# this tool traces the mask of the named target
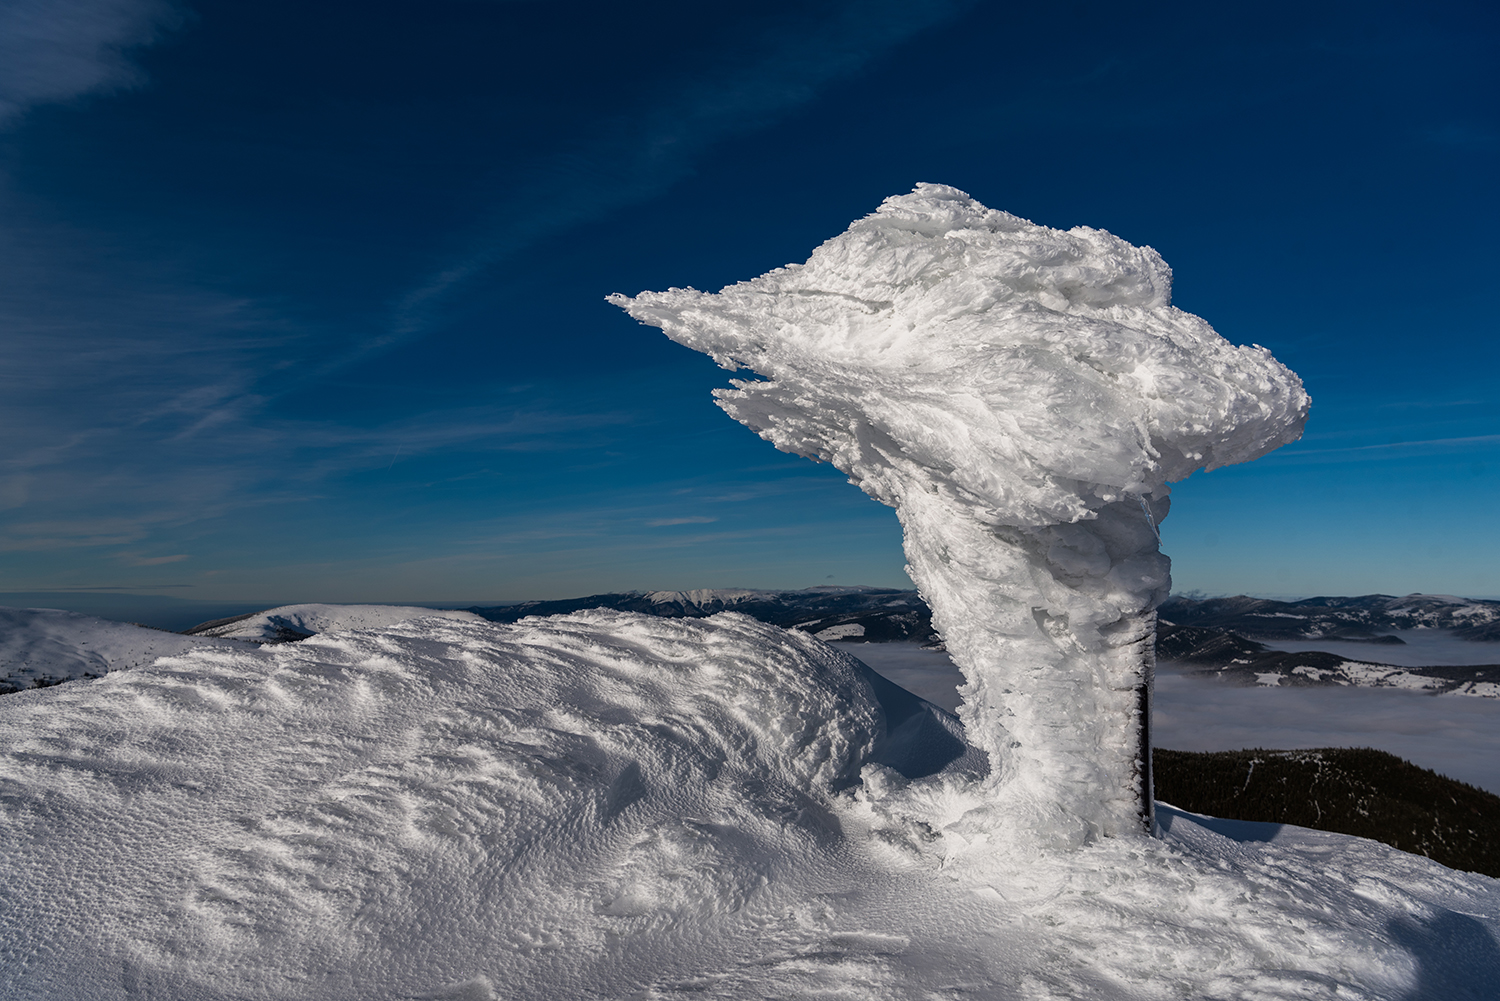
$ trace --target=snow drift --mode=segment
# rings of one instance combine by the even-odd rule
[[[1103,839],[1073,852],[1046,852],[990,834],[940,833],[935,817],[960,808],[980,755],[961,751],[935,772],[914,766],[921,741],[899,741],[900,691],[882,693],[852,659],[813,638],[729,613],[698,621],[587,611],[510,625],[428,618],[275,646],[204,649],[96,679],[0,699],[0,996],[17,999],[488,999],[837,997],[897,1001],[913,998],[1348,998],[1479,997],[1499,974],[1500,884],[1356,838],[1162,812],[1163,839]]]
[[[746,368],[765,378],[716,392],[721,407],[782,450],[832,463],[872,497],[897,509],[912,577],[931,606],[935,624],[967,679],[961,716],[995,765],[984,801],[1000,805],[983,823],[1021,825],[1054,841],[1139,830],[1150,803],[1146,756],[1154,608],[1170,591],[1169,561],[1159,553],[1156,525],[1167,513],[1168,484],[1197,471],[1250,460],[1299,437],[1310,404],[1299,379],[1260,347],[1233,347],[1200,318],[1170,306],[1171,272],[1155,252],[1094,229],[1052,230],[986,207],[953,188],[923,183],[816,249],[809,260],[709,294],[685,288],[610,298],[633,316],[732,370]]]

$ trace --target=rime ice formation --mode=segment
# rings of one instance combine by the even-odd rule
[[[1232,346],[1200,318],[1170,306],[1170,269],[1155,252],[1094,229],[1052,230],[984,206],[954,188],[923,183],[816,249],[809,260],[709,294],[690,289],[609,297],[634,317],[731,369],[748,368],[764,381],[738,380],[716,394],[723,409],[784,451],[830,462],[875,499],[897,508],[911,575],[933,608],[934,622],[967,679],[961,713],[972,740],[990,753],[992,771],[982,798],[1001,807],[986,823],[1016,824],[1066,842],[1138,829],[1150,813],[1149,771],[1145,768],[1155,606],[1169,591],[1169,566],[1155,529],[1168,508],[1168,484],[1197,471],[1250,460],[1299,437],[1310,404],[1299,379],[1262,348]]]

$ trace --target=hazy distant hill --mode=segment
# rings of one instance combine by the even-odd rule
[[[299,604],[278,607],[254,613],[204,622],[185,631],[185,635],[224,638],[259,644],[273,644],[299,641],[320,633],[338,630],[380,628],[417,618],[433,616],[459,620],[473,618],[470,612],[410,606],[315,604]]]
[[[1394,630],[1429,628],[1450,630],[1455,637],[1478,641],[1500,640],[1500,602],[1451,596],[1414,594],[1401,597],[1373,595],[1354,597],[1315,597],[1290,603],[1242,596],[1202,599],[1174,595],[1159,607],[1159,617],[1177,625],[1205,627],[1231,631],[1256,640],[1333,640],[1399,644],[1403,641],[1389,634]]]
[[[0,695],[28,689],[46,687],[79,678],[97,677],[116,670],[132,668],[155,662],[159,657],[179,655],[206,646],[233,647],[227,640],[191,638],[175,633],[58,610],[0,607]]]
[[[1322,651],[1279,651],[1233,632],[1211,627],[1178,625],[1164,620],[1158,624],[1157,656],[1160,661],[1171,661],[1196,666],[1201,672],[1241,683],[1280,686],[1330,686],[1391,687],[1424,690],[1434,693],[1500,697],[1500,665],[1398,666],[1379,662],[1373,657],[1364,661]],[[1378,656],[1378,647],[1371,650]]]
[[[1172,597],[1160,607],[1157,659],[1178,662],[1232,682],[1249,685],[1399,687],[1448,694],[1500,697],[1500,646],[1495,665],[1402,667],[1381,662],[1381,646],[1403,644],[1391,631],[1425,627],[1479,642],[1500,639],[1500,602],[1431,595],[1322,597],[1292,603],[1245,597],[1203,599]],[[265,643],[293,642],[334,629],[380,626],[423,615],[463,616],[470,613],[498,623],[596,608],[630,611],[671,618],[701,618],[725,611],[741,612],[766,623],[805,631],[828,641],[876,642],[905,641],[941,649],[927,606],[916,590],[866,587],[816,587],[802,590],[716,589],[614,593],[450,611],[411,607],[354,605],[295,605],[204,623],[186,631],[187,636]],[[143,662],[135,649],[177,652],[165,633],[107,623],[132,642],[100,644],[81,636],[78,650],[50,624],[41,635],[44,619],[6,620],[6,642],[0,645],[0,680],[13,690],[131,666]],[[1357,658],[1321,651],[1288,652],[1269,648],[1262,641],[1357,641],[1369,644],[1370,656]],[[134,636],[158,639],[135,644]]]
[[[1157,646],[1159,660],[1184,662],[1230,681],[1255,685],[1397,687],[1456,694],[1500,697],[1500,666],[1402,667],[1380,662],[1379,645],[1404,643],[1391,630],[1426,627],[1476,641],[1500,639],[1500,602],[1431,595],[1371,596],[1323,597],[1290,603],[1242,596],[1204,600],[1174,596],[1161,606]],[[808,631],[825,640],[880,642],[906,639],[940,647],[941,641],[932,628],[930,611],[917,591],[859,587],[826,587],[791,591],[736,589],[613,593],[553,601],[542,601],[468,610],[496,622],[514,622],[530,615],[562,614],[589,608],[606,608],[672,617],[703,617],[731,609],[769,623]],[[1360,660],[1320,651],[1290,653],[1271,649],[1249,636],[1275,640],[1353,640],[1371,643],[1371,657]]]

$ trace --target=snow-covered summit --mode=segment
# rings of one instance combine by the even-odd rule
[[[98,677],[113,671],[137,667],[154,662],[158,657],[180,655],[203,646],[227,646],[227,641],[204,640],[128,623],[123,623],[60,610],[0,607],[0,693],[50,685],[79,678]]]
[[[255,613],[202,623],[186,631],[186,635],[223,638],[259,643],[275,643],[301,640],[314,635],[338,630],[376,628],[428,616],[458,620],[479,621],[481,617],[469,611],[436,609],[414,606],[372,605],[347,605],[308,603],[276,607]]]
[[[1156,253],[1089,227],[1059,232],[986,207],[954,188],[923,183],[817,248],[808,260],[710,294],[684,288],[609,300],[729,369],[749,368],[761,380],[737,379],[716,394],[721,408],[784,451],[832,463],[872,497],[898,509],[910,573],[933,609],[933,621],[968,680],[962,712],[973,738],[998,762],[987,798],[1003,802],[1007,819],[1030,816],[1040,831],[1070,839],[1137,828],[1150,803],[1144,738],[1150,683],[1153,610],[1171,588],[1156,526],[1167,511],[1167,484],[1200,470],[1247,461],[1299,437],[1310,403],[1299,379],[1259,346],[1232,346],[1200,318],[1170,306],[1171,271]]]
[[[205,648],[95,680],[0,699],[0,901],[0,995],[18,1001],[99,1001],[130,996],[251,1001],[628,997],[1073,998],[1479,998],[1500,974],[1500,883],[1358,838],[1161,811],[1161,839],[1103,839],[1074,852],[1046,852],[956,823],[982,758],[825,643],[732,613],[699,620],[596,611],[507,625],[426,617],[375,629],[328,632],[294,644]]]
[[[720,588],[716,589],[693,589],[685,591],[654,591],[644,594],[645,600],[655,605],[667,605],[694,609],[706,612],[726,610],[747,602],[775,602],[780,600],[778,592],[769,590]]]

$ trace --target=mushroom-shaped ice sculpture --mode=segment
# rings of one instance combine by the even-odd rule
[[[632,316],[731,369],[748,369],[762,377],[716,392],[720,407],[782,450],[832,463],[870,496],[897,509],[911,576],[932,608],[934,624],[966,678],[960,712],[971,741],[991,756],[982,801],[1069,840],[1150,830],[1149,730],[1156,606],[1170,590],[1169,560],[1159,552],[1158,525],[1167,512],[1169,484],[1200,470],[1247,461],[1300,437],[1310,403],[1299,379],[1263,348],[1232,346],[1201,318],[1170,306],[1171,271],[1158,254],[1095,229],[1054,230],[984,206],[955,188],[922,183],[817,248],[808,260],[710,294],[686,288],[609,298]]]

